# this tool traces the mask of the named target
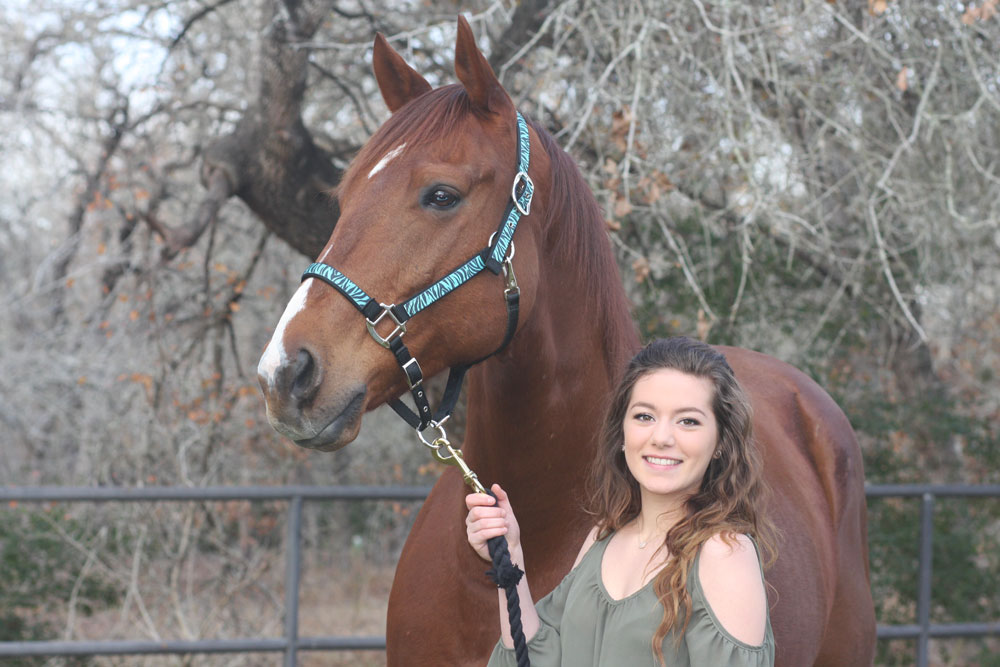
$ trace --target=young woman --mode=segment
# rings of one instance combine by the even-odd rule
[[[773,554],[773,528],[762,514],[763,492],[759,459],[752,437],[750,404],[723,355],[704,343],[685,338],[653,341],[633,358],[614,393],[600,438],[587,501],[596,525],[583,544],[572,570],[551,593],[533,605],[525,576],[519,585],[522,619],[532,667],[564,667],[653,665],[678,666],[773,666],[774,648],[758,546],[767,554]],[[488,561],[487,539],[505,534],[514,563],[524,568],[518,525],[506,493],[494,484],[497,501],[484,494],[467,495],[469,544]],[[516,666],[502,589],[499,593],[501,637],[488,665]]]

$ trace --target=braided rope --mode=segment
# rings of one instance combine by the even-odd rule
[[[517,590],[517,586],[524,572],[511,561],[506,537],[500,536],[490,539],[487,543],[493,565],[486,573],[497,586],[504,589],[507,600],[507,606],[511,635],[513,641],[518,667],[530,667],[527,647],[522,625],[519,595]]]
[[[518,667],[530,667],[527,645],[522,626],[519,595],[517,591],[517,585],[525,573],[511,561],[507,540],[503,535],[488,540],[487,544],[494,567],[485,573],[499,588],[503,588],[506,594],[509,623]],[[490,490],[485,491],[496,500],[496,495]]]

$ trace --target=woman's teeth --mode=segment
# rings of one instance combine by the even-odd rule
[[[649,456],[645,456],[644,459],[651,463],[655,465],[676,465],[682,462],[678,461],[680,460],[669,458],[664,458]]]

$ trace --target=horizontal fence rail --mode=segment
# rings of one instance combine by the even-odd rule
[[[264,500],[288,501],[289,505],[286,535],[285,612],[283,637],[262,639],[170,640],[34,641],[0,642],[0,657],[171,654],[198,654],[263,652],[284,653],[284,667],[295,667],[298,651],[385,650],[384,636],[339,636],[299,637],[298,630],[299,591],[301,567],[301,530],[302,506],[305,501],[338,500],[374,500],[423,501],[431,489],[427,486],[290,486],[168,487],[0,487],[0,500],[7,503],[30,502],[118,502]],[[1000,622],[941,624],[930,623],[933,528],[933,514],[936,497],[1000,497],[1000,485],[901,484],[897,485],[868,485],[865,492],[868,498],[921,497],[917,623],[906,625],[878,625],[878,639],[917,639],[917,667],[927,667],[929,639],[1000,635]]]

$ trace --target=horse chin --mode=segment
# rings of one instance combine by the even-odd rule
[[[359,415],[351,424],[341,424],[339,419],[329,424],[315,437],[293,441],[298,446],[319,451],[328,452],[339,450],[354,440],[360,431],[361,419]]]
[[[322,427],[310,434],[306,434],[299,430],[290,429],[285,425],[272,422],[273,427],[291,440],[298,446],[325,452],[334,451],[344,447],[356,438],[360,430],[365,404],[365,391],[360,391],[354,395],[342,410]]]

